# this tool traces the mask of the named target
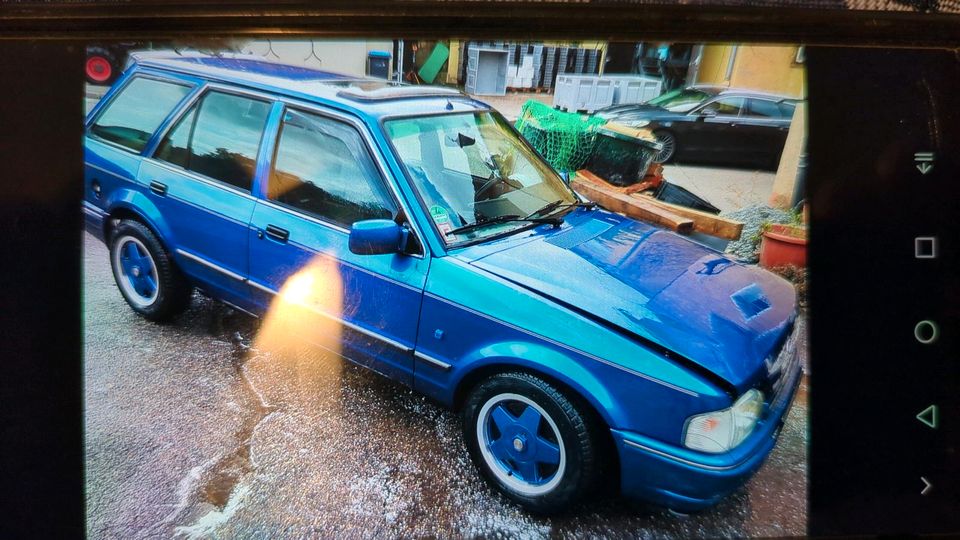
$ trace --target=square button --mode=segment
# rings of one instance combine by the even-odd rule
[[[936,237],[915,237],[915,257],[918,259],[932,259],[937,257],[937,241]]]

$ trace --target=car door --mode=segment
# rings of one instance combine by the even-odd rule
[[[182,269],[200,282],[201,286],[220,299],[246,310],[250,308],[249,289],[245,281],[248,274],[248,224],[256,203],[252,190],[263,132],[273,102],[268,97],[243,93],[229,88],[209,87],[175,120],[149,159],[145,159],[140,171],[140,182],[150,187],[149,195],[168,225],[171,237],[165,239]]]
[[[686,158],[716,161],[727,161],[732,155],[740,152],[744,142],[744,134],[740,131],[741,115],[745,102],[744,97],[730,96],[721,96],[707,102],[689,113],[691,120],[686,126],[687,133],[678,141],[678,149]]]
[[[280,333],[280,340],[306,339],[396,380],[412,385],[413,357],[420,306],[429,263],[418,240],[412,254],[356,255],[348,249],[349,230],[353,222],[370,219],[390,219],[402,221],[400,204],[381,161],[366,135],[366,127],[359,121],[324,110],[292,106],[285,110],[276,132],[271,164],[257,195],[261,197],[250,220],[250,283],[261,308],[266,310],[266,333]],[[271,323],[274,318],[284,318],[283,323]]]
[[[790,118],[785,118],[777,101],[769,99],[757,98],[749,98],[742,119],[745,136],[745,158],[762,163],[769,163],[778,158],[784,146],[790,123]]]

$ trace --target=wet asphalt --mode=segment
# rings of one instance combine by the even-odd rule
[[[282,353],[257,349],[258,320],[195,293],[192,307],[175,321],[162,325],[143,320],[127,307],[113,280],[106,247],[84,232],[85,437],[87,533],[90,538],[374,538],[397,537],[572,538],[704,538],[800,536],[806,532],[807,386],[804,381],[775,449],[762,469],[742,488],[710,510],[686,516],[611,496],[595,499],[558,517],[528,515],[487,486],[469,460],[456,416],[405,387],[308,346],[292,342]]]

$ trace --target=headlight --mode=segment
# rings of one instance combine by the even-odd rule
[[[712,453],[719,453],[728,451],[739,445],[754,429],[762,411],[764,401],[762,393],[755,389],[751,389],[738,399],[730,408],[689,417],[684,435],[684,445],[691,449]]]

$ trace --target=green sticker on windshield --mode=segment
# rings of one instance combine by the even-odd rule
[[[439,205],[435,205],[430,207],[430,213],[433,220],[438,224],[444,224],[449,221],[449,217],[446,209]]]

